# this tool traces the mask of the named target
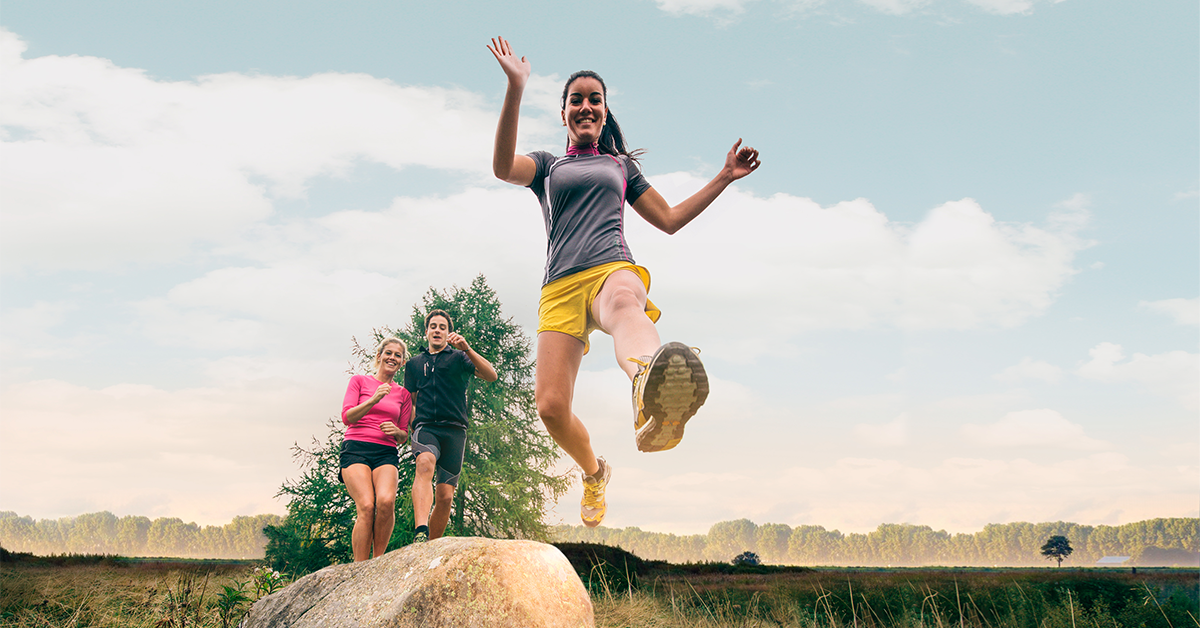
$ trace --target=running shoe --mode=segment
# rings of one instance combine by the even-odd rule
[[[581,517],[585,526],[594,527],[600,525],[606,513],[605,490],[611,476],[611,466],[602,458],[597,458],[600,468],[594,476],[583,476],[583,487],[584,491],[581,503]]]
[[[427,532],[422,531],[414,533],[413,544],[424,543],[429,540]]]
[[[698,356],[698,350],[677,342],[665,343],[653,356],[642,356],[646,359],[628,358],[639,366],[633,382],[633,405],[635,416],[634,424],[638,449],[645,452],[665,451],[674,448],[682,438],[685,425],[707,399],[709,388],[706,372]]]

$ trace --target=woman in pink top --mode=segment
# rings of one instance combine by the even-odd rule
[[[357,516],[352,535],[353,556],[356,562],[380,556],[385,552],[393,530],[398,482],[398,445],[407,441],[409,421],[412,414],[412,402],[410,393],[392,380],[404,365],[407,353],[405,344],[397,338],[390,338],[380,343],[375,356],[376,375],[354,375],[349,382],[343,405],[342,419],[346,427],[341,453],[339,478],[343,481],[356,505]]]

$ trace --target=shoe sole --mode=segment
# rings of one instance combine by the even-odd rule
[[[681,343],[673,342],[663,346],[649,370],[643,394],[643,415],[648,417],[645,425],[637,432],[636,441],[639,450],[645,452],[665,451],[673,448],[681,441],[685,426],[707,399],[709,388],[707,376],[701,361],[691,348]]]

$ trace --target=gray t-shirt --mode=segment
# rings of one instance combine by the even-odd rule
[[[633,161],[626,156],[598,155],[556,156],[542,150],[528,154],[538,167],[529,187],[538,198],[542,209],[548,240],[546,269],[543,285],[567,275],[613,261],[634,261],[624,237],[624,202],[632,203],[651,187]]]

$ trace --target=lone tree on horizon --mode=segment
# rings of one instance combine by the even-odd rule
[[[1072,553],[1073,549],[1070,545],[1069,540],[1064,536],[1055,535],[1050,537],[1047,541],[1041,548],[1041,554],[1048,559],[1052,558],[1057,560],[1058,566],[1061,567],[1062,561]]]

